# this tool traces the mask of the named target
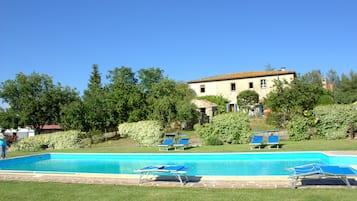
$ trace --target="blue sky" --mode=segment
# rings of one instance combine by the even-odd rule
[[[0,82],[10,79],[14,79],[16,74],[20,72],[27,74],[34,72],[50,75],[55,83],[60,82],[65,86],[69,86],[81,92],[87,87],[93,64],[98,64],[103,79],[110,70],[122,66],[131,67],[134,72],[142,68],[160,67],[169,78],[179,81],[187,81],[204,77],[236,72],[265,70],[267,63],[278,70],[282,66],[302,74],[318,68],[324,73],[333,68],[339,74],[357,70],[357,1],[353,0],[0,0]]]

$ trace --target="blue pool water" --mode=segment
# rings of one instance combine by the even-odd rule
[[[175,154],[65,154],[55,153],[29,156],[16,158],[0,161],[0,170],[40,172],[63,173],[92,173],[115,174],[137,174],[133,171],[148,165],[154,165],[173,164],[189,166],[193,168],[187,175],[198,176],[265,176],[290,175],[291,173],[286,169],[299,165],[311,163],[333,164],[344,165],[357,165],[357,156],[329,156],[321,152],[294,152],[280,153],[232,153],[214,154],[210,153],[200,154],[185,154],[181,153]]]

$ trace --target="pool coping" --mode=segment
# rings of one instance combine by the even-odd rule
[[[0,181],[17,181],[40,182],[70,183],[91,184],[121,185],[134,186],[149,186],[172,187],[188,187],[211,188],[291,188],[291,183],[289,176],[283,175],[285,176],[201,176],[199,177],[189,176],[189,182],[182,186],[177,181],[175,177],[167,176],[164,177],[160,176],[152,176],[143,182],[139,184],[139,174],[107,174],[67,173],[63,174],[59,173],[49,173],[18,171],[12,171],[0,170]],[[339,181],[335,181],[331,180],[332,183],[328,185],[307,185],[307,186],[299,184],[299,188],[346,188],[346,185],[341,185]],[[357,151],[319,151],[330,156],[339,155],[337,156],[357,156]],[[357,190],[357,181],[353,183],[352,188]],[[357,176],[355,177],[348,177],[356,181],[357,180]],[[357,169],[357,164],[350,167]],[[272,153],[270,152],[261,152],[263,153]],[[234,152],[237,153],[245,153],[243,152]],[[256,153],[261,153],[259,152],[253,152]]]

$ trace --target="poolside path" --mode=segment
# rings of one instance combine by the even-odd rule
[[[189,182],[182,186],[176,179],[175,177],[166,177],[154,178],[145,181],[140,184],[138,182],[138,175],[105,175],[67,174],[44,174],[8,173],[0,174],[0,180],[7,181],[20,181],[43,182],[70,183],[93,184],[119,185],[134,186],[145,186],[168,187],[186,187],[190,188],[194,187],[203,188],[261,188],[267,189],[272,188],[290,188],[290,180],[286,177],[200,177],[189,177]],[[339,179],[328,179],[323,180],[313,180],[305,182],[304,185],[298,188],[346,188],[346,185]],[[350,180],[353,189],[357,189],[357,185],[356,178]]]

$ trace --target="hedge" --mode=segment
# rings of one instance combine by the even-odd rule
[[[162,126],[159,122],[155,121],[139,121],[141,122],[128,123],[124,123],[119,125],[118,127],[119,133],[121,137],[128,137],[134,140],[143,146],[148,146],[157,145],[159,142],[164,133],[164,130]]]
[[[38,151],[45,148],[58,149],[75,149],[80,147],[80,140],[79,131],[71,130],[73,131],[67,131],[57,132],[49,134],[45,134],[37,135],[28,138],[22,139],[12,145],[12,149],[15,151]]]
[[[213,118],[212,122],[202,125],[195,125],[195,129],[196,131],[204,141],[205,145],[214,142],[215,145],[220,144],[219,141],[226,144],[239,144],[248,143],[250,138],[250,127],[248,115],[246,113],[238,112],[228,113],[218,115]]]
[[[335,139],[344,138],[347,136],[347,132],[351,123],[354,123],[356,128],[357,118],[357,106],[352,104],[348,105],[337,105],[317,106],[313,111],[316,118],[318,122],[316,127],[319,134],[323,137],[327,139]]]

